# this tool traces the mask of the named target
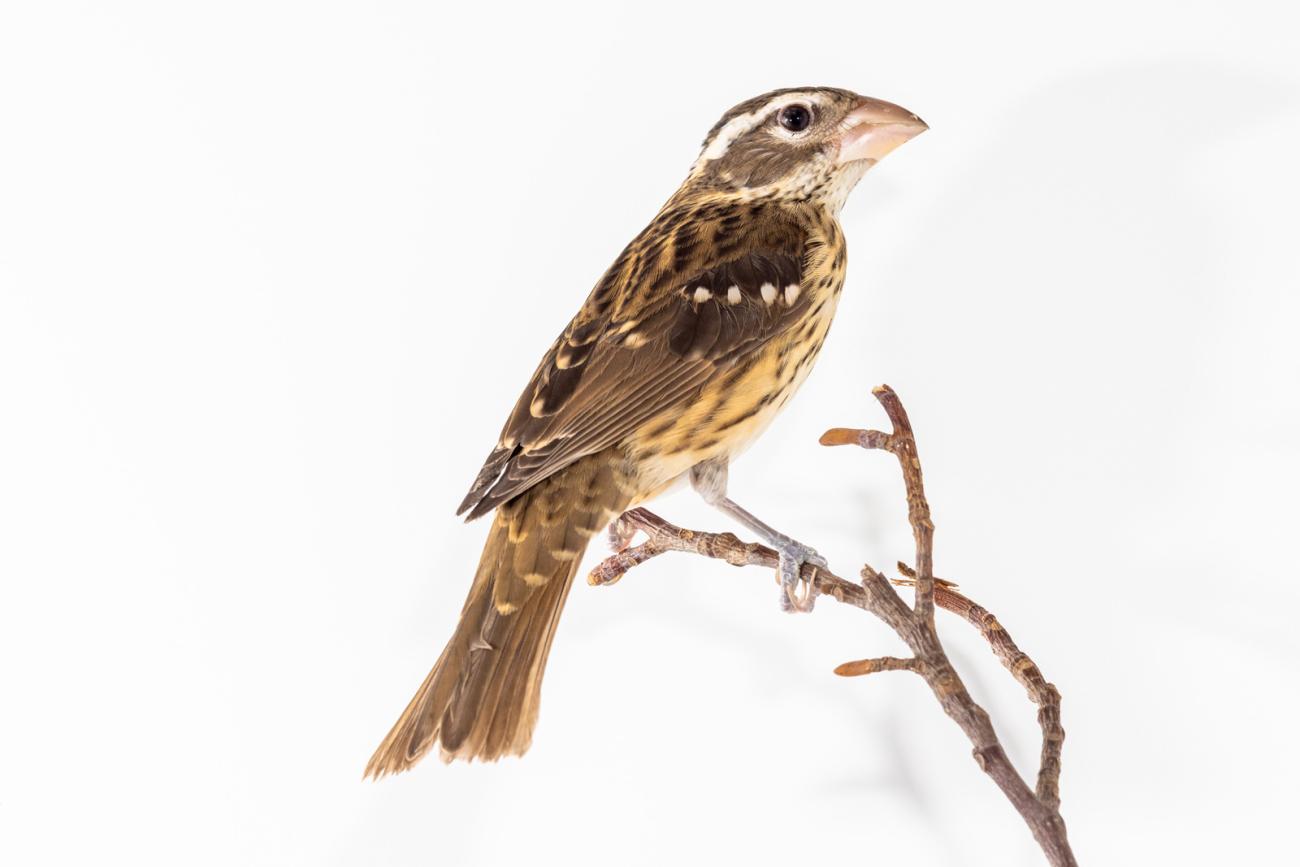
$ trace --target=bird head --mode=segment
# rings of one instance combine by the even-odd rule
[[[812,87],[775,90],[744,102],[727,111],[709,133],[687,183],[738,194],[748,198],[774,198],[823,204],[838,212],[851,189],[869,168],[900,145],[929,128],[917,115],[897,105],[835,88]]]

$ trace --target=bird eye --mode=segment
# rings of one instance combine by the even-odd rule
[[[812,119],[811,111],[805,106],[798,104],[793,104],[785,107],[779,112],[778,120],[782,127],[791,132],[800,132],[806,130],[811,123]]]

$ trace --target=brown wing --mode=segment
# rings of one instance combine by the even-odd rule
[[[691,401],[711,378],[744,361],[757,349],[804,314],[808,293],[786,288],[802,285],[804,234],[791,226],[777,232],[769,225],[754,236],[758,243],[745,250],[724,218],[714,229],[707,248],[729,253],[727,260],[711,265],[690,251],[700,243],[683,238],[681,227],[670,229],[666,243],[629,247],[543,359],[505,427],[501,437],[459,509],[471,521],[581,458],[618,443],[649,420]],[[647,255],[672,264],[656,272],[645,265]],[[724,230],[732,231],[727,244],[718,242]]]

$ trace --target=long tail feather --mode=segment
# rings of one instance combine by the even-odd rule
[[[419,689],[366,766],[365,776],[376,778],[410,769],[438,744],[444,760],[495,760],[506,755],[520,755],[529,748],[537,717],[545,663],[569,589],[590,537],[629,502],[614,460],[604,452],[584,459],[502,506],[498,510],[455,633]]]

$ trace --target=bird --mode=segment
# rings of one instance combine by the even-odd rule
[[[528,750],[537,719],[545,664],[578,564],[593,537],[627,510],[687,481],[704,500],[756,534],[778,551],[782,609],[809,611],[816,593],[799,575],[802,565],[827,566],[817,551],[774,529],[726,496],[729,463],[767,427],[807,377],[828,333],[846,275],[846,244],[838,217],[848,195],[867,171],[890,152],[929,128],[916,114],[892,103],[829,86],[776,89],[731,107],[710,130],[684,182],[615,260],[541,360],[457,512],[470,520],[494,513],[485,546],[456,629],[439,659],[366,766],[365,776],[375,778],[408,770],[437,746],[444,760],[491,761]]]

